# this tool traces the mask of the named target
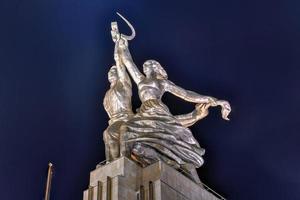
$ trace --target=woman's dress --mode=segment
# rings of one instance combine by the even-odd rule
[[[191,130],[181,125],[177,119],[171,114],[167,106],[159,99],[149,99],[142,103],[137,114],[123,125],[121,128],[121,144],[125,144],[125,147],[127,154],[140,163],[145,166],[158,160],[162,160],[176,168],[182,168],[182,166],[190,164],[197,168],[203,164],[203,157],[205,150],[201,148],[199,144],[193,136]]]

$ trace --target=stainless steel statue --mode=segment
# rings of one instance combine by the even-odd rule
[[[146,166],[158,160],[162,160],[176,169],[181,169],[188,172],[188,176],[198,182],[200,182],[195,169],[199,167],[203,164],[203,156],[205,151],[196,140],[188,127],[192,125],[199,120],[207,116],[209,107],[221,106],[222,116],[226,121],[231,110],[230,105],[227,101],[217,99],[213,97],[201,95],[197,93],[181,88],[169,80],[166,72],[159,62],[152,60],[147,60],[143,65],[143,73],[138,69],[133,60],[128,47],[128,41],[135,37],[135,31],[132,25],[123,17],[119,15],[129,26],[133,32],[131,36],[120,34],[116,22],[112,22],[112,28],[111,32],[115,47],[114,55],[116,66],[113,66],[109,73],[109,79],[111,86],[104,99],[104,106],[110,117],[109,126],[104,133],[104,139],[106,147],[106,157],[109,162],[121,156],[126,156],[134,160],[143,166]],[[195,104],[195,110],[190,113],[176,116],[172,115],[167,106],[161,99],[165,92],[169,92],[178,97],[184,100]],[[133,114],[131,106],[131,83],[125,68],[126,68],[132,79],[137,84],[139,97],[142,103],[136,114]]]
[[[122,62],[120,62],[119,56],[117,52],[115,52],[114,57],[116,64],[109,69],[108,75],[108,79],[110,83],[110,89],[106,92],[103,103],[104,107],[110,118],[108,128],[104,132],[103,137],[105,144],[106,159],[108,163],[120,156],[120,130],[121,126],[133,116],[131,101],[132,92],[132,88],[131,81]],[[112,39],[117,45],[119,40],[119,35],[115,34],[117,30],[117,23],[112,23]],[[115,50],[119,49],[116,45]]]

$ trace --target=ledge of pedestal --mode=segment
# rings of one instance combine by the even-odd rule
[[[124,199],[129,200],[134,200],[138,199],[143,200],[199,200],[219,200],[213,194],[209,192],[200,185],[196,183],[184,175],[163,162],[159,161],[147,167],[143,168],[131,160],[125,157],[122,157],[108,164],[98,167],[90,173],[90,183],[89,188],[91,188],[92,194],[87,190],[84,193],[84,200],[99,200],[95,197],[99,192],[99,183],[101,183],[101,190],[103,193],[101,199],[118,200]],[[112,180],[109,187],[107,183],[108,177]],[[109,192],[110,194],[110,198],[106,198]]]
[[[108,177],[112,177],[121,176],[130,178],[135,179],[140,179],[142,170],[142,168],[135,163],[129,159],[125,157],[122,157],[108,164],[101,166],[90,172],[90,186],[96,186],[98,181],[105,182],[107,178]]]

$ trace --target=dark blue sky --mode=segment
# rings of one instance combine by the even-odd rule
[[[300,3],[296,1],[259,0],[249,1],[199,1],[165,1],[153,0],[149,1],[135,0],[128,1],[74,0],[1,0],[0,5],[0,188],[1,199],[26,200],[42,199],[46,180],[47,162],[52,161],[55,166],[52,195],[52,200],[82,200],[82,191],[88,187],[89,173],[99,161],[104,160],[104,145],[102,139],[102,131],[106,128],[108,118],[102,106],[102,99],[109,86],[107,80],[107,71],[113,63],[113,43],[110,36],[110,22],[118,19],[114,11],[122,12],[134,25],[138,36],[129,44],[134,58],[139,67],[147,59],[153,58],[161,62],[169,74],[169,79],[184,88],[230,101],[233,109],[230,123],[222,120],[218,109],[213,109],[208,117],[194,126],[192,130],[202,147],[206,148],[205,164],[199,171],[199,176],[204,182],[230,200],[263,200],[267,199],[290,200],[300,199],[300,137],[299,132],[300,92]],[[164,99],[174,114],[190,111],[194,107],[167,94]],[[135,90],[134,104],[136,108],[140,104]],[[130,31],[123,23],[120,27],[123,32]]]

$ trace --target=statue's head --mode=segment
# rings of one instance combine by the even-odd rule
[[[168,77],[167,73],[166,72],[160,64],[160,63],[154,60],[148,60],[144,62],[143,66],[143,70],[144,74],[148,77],[154,76],[159,79],[167,79]]]
[[[116,66],[112,66],[109,71],[108,74],[108,81],[111,83],[115,83],[117,81],[118,77],[117,70]]]

